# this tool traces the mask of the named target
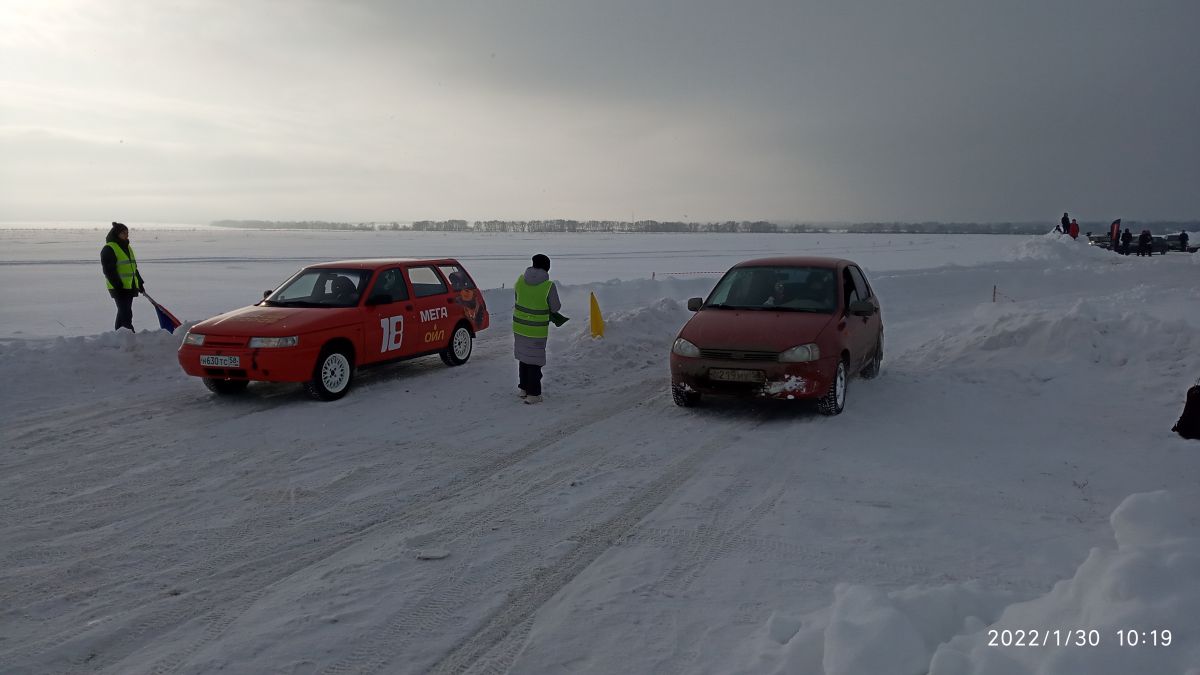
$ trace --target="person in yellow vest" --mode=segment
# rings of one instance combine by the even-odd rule
[[[127,225],[113,221],[112,227],[106,238],[106,243],[100,254],[102,269],[109,293],[116,303],[117,307],[115,330],[126,327],[133,332],[132,317],[132,304],[135,297],[144,291],[144,282],[138,270],[134,252],[129,243],[129,231]]]
[[[513,315],[514,347],[515,358],[519,361],[519,383],[518,392],[523,401],[528,404],[540,403],[543,399],[541,384],[543,367],[546,363],[546,346],[552,314],[560,311],[561,305],[556,286],[549,278],[550,259],[541,253],[532,257],[532,266],[526,269],[515,285],[515,301]]]

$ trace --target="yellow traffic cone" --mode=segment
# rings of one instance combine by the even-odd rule
[[[590,293],[590,314],[591,336],[594,338],[600,338],[604,336],[604,322],[594,293]]]

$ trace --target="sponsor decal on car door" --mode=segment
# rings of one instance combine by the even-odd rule
[[[417,346],[415,351],[426,352],[444,348],[448,343],[452,325],[450,308],[458,309],[455,296],[451,295],[447,284],[438,272],[431,266],[408,267],[407,274],[413,290],[413,304],[415,308],[416,319],[409,328],[412,333],[412,341]]]

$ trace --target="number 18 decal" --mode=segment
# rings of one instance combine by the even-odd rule
[[[400,349],[402,345],[403,335],[403,315],[380,319],[382,334],[381,352],[386,352]]]

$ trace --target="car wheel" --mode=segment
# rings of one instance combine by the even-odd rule
[[[204,384],[210,391],[219,395],[231,395],[240,393],[246,390],[248,384],[248,380],[234,380],[215,378],[203,378]]]
[[[673,402],[678,406],[683,407],[692,407],[696,405],[700,402],[701,396],[699,392],[691,391],[680,385],[672,385],[671,390]]]
[[[441,358],[447,366],[458,366],[466,363],[471,355],[473,347],[473,338],[468,328],[460,324],[453,332],[447,348],[440,353]]]
[[[317,400],[330,401],[338,399],[345,395],[350,388],[353,377],[353,363],[351,358],[344,348],[334,347],[327,347],[318,357],[312,378],[304,386],[308,394]]]
[[[860,376],[865,379],[871,379],[876,377],[880,374],[883,355],[883,339],[881,335],[877,343],[872,359],[860,373]]]
[[[818,411],[822,414],[831,416],[840,414],[844,409],[847,384],[847,373],[846,362],[843,358],[838,364],[836,375],[827,392],[818,402]]]

